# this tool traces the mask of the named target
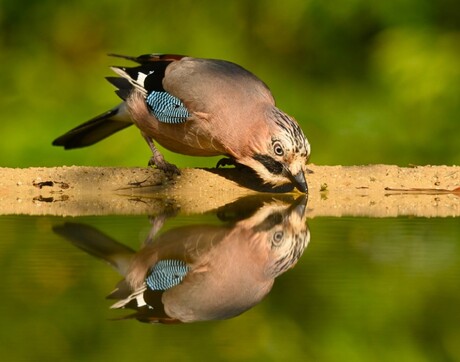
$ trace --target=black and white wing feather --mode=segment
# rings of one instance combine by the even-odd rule
[[[131,60],[138,61],[142,65],[135,67],[112,67],[110,68],[122,78],[108,77],[108,81],[118,87],[117,93],[122,99],[126,99],[133,87],[142,93],[144,96],[148,107],[153,116],[160,122],[171,124],[175,124],[184,123],[191,115],[187,108],[180,99],[167,92],[163,87],[163,81],[165,74],[165,70],[172,60],[160,60],[154,56],[149,55],[142,58],[127,58]],[[146,58],[150,57],[150,61]]]

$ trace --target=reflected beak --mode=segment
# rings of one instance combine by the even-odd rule
[[[291,175],[293,174],[289,173],[289,178],[295,187],[300,191],[304,193],[306,193],[308,192],[308,188],[304,173],[303,172],[302,170],[295,175]]]
[[[308,199],[306,195],[301,195],[303,196],[299,196],[291,206],[291,209],[302,219],[304,218],[307,206],[307,203]]]

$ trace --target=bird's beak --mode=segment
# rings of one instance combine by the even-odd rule
[[[288,176],[290,180],[298,190],[304,193],[306,193],[308,192],[308,188],[304,173],[301,169],[296,175],[291,175],[293,174],[289,173]]]

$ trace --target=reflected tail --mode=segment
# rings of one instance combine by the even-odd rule
[[[123,276],[125,276],[135,252],[134,250],[114,240],[98,230],[88,225],[77,223],[66,222],[65,224],[59,225],[53,227],[53,231],[57,234],[63,237],[79,248],[91,255],[104,260],[110,264]]]

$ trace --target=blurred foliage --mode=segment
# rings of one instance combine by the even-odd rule
[[[460,164],[458,121],[460,113],[460,8],[457,0],[406,0],[394,1],[339,0],[332,2],[318,0],[234,1],[222,2],[197,0],[151,1],[30,0],[26,3],[13,0],[2,0],[0,7],[0,117],[0,130],[4,140],[0,145],[1,166],[46,166],[67,164],[144,166],[148,160],[149,151],[134,126],[90,148],[66,152],[49,144],[55,137],[117,103],[117,98],[102,77],[109,75],[108,66],[121,61],[105,57],[110,52],[135,55],[152,52],[167,52],[231,60],[254,72],[270,86],[280,107],[298,119],[312,145],[312,162],[319,164],[365,164],[369,163],[418,164]],[[214,165],[217,160],[191,158],[168,153],[168,158],[182,166]]]

